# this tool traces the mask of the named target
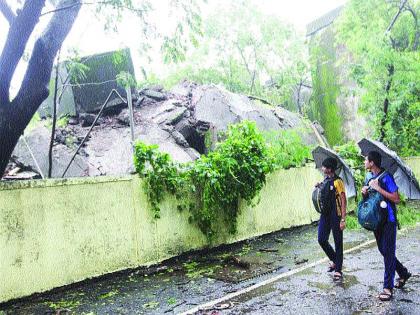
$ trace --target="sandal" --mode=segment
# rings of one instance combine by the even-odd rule
[[[335,264],[334,263],[330,263],[328,267],[327,272],[333,272],[335,269]]]
[[[342,272],[340,272],[336,271],[333,276],[333,280],[335,281],[339,281],[342,280],[343,276]]]
[[[382,301],[390,301],[392,299],[393,293],[392,295],[392,290],[388,289],[384,289],[383,292],[378,295],[378,298]],[[390,292],[388,292],[384,290],[388,290]]]
[[[402,289],[405,285],[408,280],[412,275],[411,273],[407,273],[407,276],[404,278],[398,278],[397,281],[397,283],[393,286],[398,289]]]

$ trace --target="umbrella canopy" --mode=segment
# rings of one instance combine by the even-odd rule
[[[331,150],[324,147],[319,146],[312,151],[312,155],[315,162],[316,168],[321,169],[322,163],[325,159],[329,157],[333,158],[337,160],[337,166],[336,173],[344,182],[346,190],[346,195],[348,198],[356,196],[356,190],[354,177],[350,168],[339,155],[335,152]]]
[[[391,150],[381,142],[373,140],[367,139],[362,139],[358,144],[362,152],[362,155],[366,156],[371,151],[376,151],[380,154],[382,158],[381,167],[393,175],[396,183],[400,191],[406,195],[408,199],[420,199],[420,189],[419,184],[412,171],[399,157],[395,152]]]

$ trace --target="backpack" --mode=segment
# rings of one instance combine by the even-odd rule
[[[387,217],[387,212],[383,210],[387,209],[387,204],[385,198],[378,192],[372,189],[368,189],[368,196],[361,201],[358,205],[358,223],[366,229],[371,231],[375,231],[384,224]],[[383,189],[382,179],[387,173],[385,171],[377,177],[380,185]],[[365,182],[366,185],[372,180],[376,177],[372,177]]]
[[[320,185],[316,186],[312,193],[312,200],[315,208],[318,213],[322,214],[327,215],[336,209],[336,190],[334,185],[334,181],[339,177],[335,176],[334,178],[326,178]]]

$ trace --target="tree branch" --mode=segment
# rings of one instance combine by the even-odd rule
[[[393,19],[387,29],[386,28],[385,34],[386,34],[391,31],[391,30],[398,18],[401,13],[402,12],[405,5],[408,0],[401,0],[400,5],[398,11],[395,15]]]
[[[13,22],[16,17],[16,15],[9,6],[6,1],[7,0],[0,0],[0,11],[4,16],[10,25],[12,25]]]
[[[408,4],[406,7],[406,10],[410,12],[413,17],[415,26],[415,37],[413,45],[413,51],[417,50],[418,46],[419,46],[420,36],[420,30],[419,28],[417,15],[414,9]]]
[[[41,11],[45,4],[45,0],[27,0],[24,5],[21,12],[16,17],[13,23],[10,27],[6,41],[0,59],[0,104],[5,104],[9,102],[9,93],[11,80],[18,64],[24,52],[26,45],[33,30],[38,22]]]
[[[109,5],[113,7],[114,8],[119,8],[129,10],[137,13],[138,14],[142,14],[147,12],[147,10],[137,9],[133,7],[126,5],[120,4],[116,4],[115,1],[97,1],[93,2],[81,2],[82,5],[99,5],[97,4],[105,5]],[[72,4],[74,5],[58,6],[52,10],[42,13],[41,16],[47,15],[53,13],[60,11],[67,10],[72,8],[76,5]]]
[[[81,8],[81,2],[78,0],[61,0],[58,5],[59,7],[75,4],[72,8],[65,11],[59,11],[54,14],[41,37],[35,43],[32,55],[29,61],[28,67],[20,89],[16,97],[13,101],[21,112],[25,119],[29,121],[33,114],[38,108],[42,101],[48,97],[49,91],[48,87],[50,82],[51,74],[55,57],[63,42],[70,31]]]

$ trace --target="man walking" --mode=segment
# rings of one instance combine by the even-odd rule
[[[387,204],[385,210],[385,221],[374,233],[378,248],[384,259],[384,265],[385,269],[384,276],[383,292],[380,293],[378,297],[381,301],[388,301],[392,298],[393,292],[393,288],[402,288],[411,276],[407,269],[401,263],[396,257],[396,237],[397,229],[396,204],[400,202],[400,198],[398,192],[398,188],[393,178],[389,173],[383,174],[381,167],[381,154],[375,151],[370,151],[365,159],[364,166],[369,171],[365,181],[365,185],[362,189],[363,196],[367,197],[369,188],[374,189],[383,196]],[[394,286],[395,271],[400,277]],[[379,180],[379,175],[382,175]]]
[[[330,189],[335,191],[333,206],[326,214],[322,213],[320,219],[318,229],[318,242],[331,261],[328,271],[330,272],[334,271],[333,279],[337,281],[342,279],[343,249],[343,230],[345,229],[346,205],[346,198],[344,182],[335,173],[337,166],[337,160],[333,158],[326,158],[322,163],[322,172],[324,173],[325,177],[324,181],[329,181],[331,185]],[[331,246],[328,241],[329,237],[331,231],[332,231],[334,240],[335,250]]]

